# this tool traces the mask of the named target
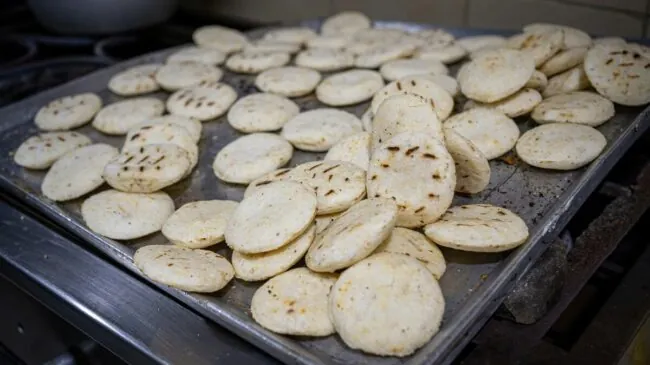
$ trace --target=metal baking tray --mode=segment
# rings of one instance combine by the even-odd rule
[[[586,198],[631,145],[650,126],[650,109],[618,107],[616,117],[598,129],[607,137],[608,144],[602,155],[586,168],[567,172],[546,171],[530,167],[519,161],[495,160],[491,162],[492,175],[489,187],[481,193],[473,196],[456,196],[454,204],[487,202],[508,208],[520,215],[530,227],[530,237],[527,243],[512,252],[496,254],[478,254],[442,249],[449,265],[440,283],[446,300],[446,309],[441,331],[425,346],[408,358],[378,357],[350,349],[336,335],[320,338],[289,337],[274,334],[258,326],[252,319],[249,312],[250,299],[258,285],[236,280],[214,295],[193,294],[158,285],[170,295],[286,363],[305,364],[407,364],[446,363],[452,360],[497,308],[513,282],[532,265],[547,245],[566,224]],[[39,108],[54,98],[81,92],[96,92],[108,104],[123,99],[110,93],[106,87],[109,78],[118,71],[145,62],[162,62],[175,49],[171,49],[136,58],[91,74],[0,110],[0,186],[109,256],[122,266],[139,274],[132,261],[134,250],[145,245],[167,243],[160,232],[138,240],[118,242],[100,236],[87,229],[80,216],[81,199],[62,204],[51,202],[40,193],[40,185],[45,172],[31,171],[15,165],[11,156],[22,141],[38,132],[32,120]],[[217,120],[206,122],[200,144],[200,162],[190,177],[167,189],[178,207],[187,202],[204,199],[242,199],[244,187],[221,183],[212,172],[211,165],[216,153],[225,145],[240,135],[222,117]],[[223,81],[234,87],[240,96],[255,92],[254,77],[226,72]],[[97,141],[121,146],[124,138],[104,136],[88,125],[77,130]],[[311,95],[296,100],[303,111],[323,106]],[[296,152],[290,164],[322,158],[322,154]],[[403,23],[380,23],[379,26],[398,27],[413,30],[427,26]],[[345,109],[359,116],[365,111],[368,102]],[[530,120],[519,120],[522,132],[534,126]],[[214,250],[229,257],[230,251],[221,243]],[[152,95],[163,98],[168,94],[161,92]]]

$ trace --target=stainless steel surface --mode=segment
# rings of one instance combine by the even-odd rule
[[[520,248],[510,253],[492,254],[469,254],[452,250],[443,250],[449,264],[441,282],[447,305],[442,329],[427,345],[411,357],[403,359],[374,357],[347,348],[336,335],[317,339],[291,338],[270,333],[253,322],[248,312],[250,299],[257,285],[236,280],[220,292],[213,295],[190,294],[163,286],[159,287],[196,310],[286,362],[308,364],[338,363],[355,364],[418,364],[449,361],[468,342],[501,302],[511,284],[537,259],[548,242],[555,237],[622,154],[650,124],[650,110],[618,107],[616,117],[598,129],[608,138],[608,146],[602,155],[587,168],[568,172],[553,172],[532,168],[520,162],[511,165],[501,160],[492,161],[492,178],[487,190],[474,196],[456,196],[454,203],[487,202],[506,207],[519,214],[530,226],[530,240]],[[73,93],[89,91],[99,93],[106,104],[121,99],[106,90],[107,81],[116,71],[145,62],[162,61],[172,50],[168,50],[135,59],[101,71],[41,94],[0,111],[3,118],[0,140],[0,185],[107,254],[132,271],[137,272],[131,258],[135,249],[144,245],[165,242],[163,235],[156,234],[137,240],[119,243],[99,236],[88,230],[81,220],[79,212],[80,200],[57,205],[42,196],[39,189],[44,173],[25,170],[12,163],[11,154],[23,140],[37,132],[32,119],[38,108],[53,98]],[[201,155],[198,169],[190,177],[167,190],[174,199],[177,207],[189,201],[201,199],[241,199],[244,187],[221,183],[214,175],[210,167],[214,157],[221,147],[240,135],[221,118],[204,124],[204,134],[200,144]],[[240,96],[256,91],[253,77],[226,73],[223,81],[235,87]],[[79,130],[96,140],[120,146],[123,138],[107,137],[87,126]],[[304,111],[321,106],[313,96],[296,99]],[[321,157],[316,154],[297,152],[290,165]],[[344,109],[359,115],[366,109],[366,103]],[[416,29],[418,24],[379,24]],[[522,132],[534,125],[531,121],[520,121]],[[215,250],[229,256],[228,250],[221,245]]]
[[[59,0],[55,1],[47,0],[28,0],[28,5],[40,23],[47,28],[56,32],[70,34],[107,34],[121,32],[153,25],[169,19],[177,7],[177,0]]]
[[[569,253],[565,284],[557,294],[555,304],[536,323],[524,326],[505,320],[491,319],[488,323],[472,341],[475,346],[467,356],[462,359],[461,365],[508,364],[615,364],[626,348],[628,360],[636,356],[637,364],[649,364],[646,349],[650,337],[644,337],[650,306],[650,248],[647,244],[647,229],[650,222],[650,168],[645,151],[650,135],[646,134],[635,145],[625,158],[626,168],[615,167],[622,174],[615,176],[614,171],[606,177],[629,182],[630,194],[621,189],[616,197],[593,204],[599,197],[590,197],[589,207],[583,206],[569,225],[577,235],[573,248]],[[582,230],[575,226],[585,215],[589,216],[589,225]],[[631,159],[642,163],[641,169],[623,178],[637,167],[629,165]],[[638,338],[632,340],[638,330]]]
[[[55,230],[40,223],[22,209],[18,210],[0,199],[0,230],[3,234],[0,240],[0,276],[11,281],[67,321],[129,363],[136,364],[166,363],[171,364],[267,364],[276,362],[265,353],[180,304],[126,272],[88,251],[85,243],[74,242]],[[14,307],[10,309],[15,315],[3,317],[3,326],[19,321],[25,337],[29,336],[29,332],[38,330],[35,317],[20,322],[21,308]],[[45,344],[32,343],[26,338],[25,350],[38,348],[40,353],[49,347]],[[7,304],[18,303],[13,296]],[[20,345],[17,340],[6,345]]]
[[[0,273],[0,292],[3,298],[0,302],[0,312],[5,313],[11,313],[11,317],[6,315],[0,323],[0,364],[15,364],[14,362],[4,361],[2,357],[3,349],[9,349],[12,355],[18,358],[26,364],[43,364],[47,361],[67,351],[85,338],[83,334],[37,301],[8,280]],[[40,351],[33,351],[37,347]]]

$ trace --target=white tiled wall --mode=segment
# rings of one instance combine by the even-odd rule
[[[213,16],[231,18],[241,18],[259,22],[273,22],[282,21],[289,22],[326,16],[332,13],[332,0],[179,0],[179,4],[182,9],[196,14],[200,16]]]
[[[640,12],[637,16],[633,13],[607,9],[569,2],[542,0],[470,0],[470,5],[468,9],[468,25],[472,27],[517,29],[528,23],[535,22],[551,22],[575,26],[592,34],[609,35],[617,35],[631,37],[641,37],[644,31],[644,23],[645,15]],[[585,1],[604,2],[607,0],[580,0]]]
[[[646,0],[573,0],[574,3],[589,5],[606,9],[620,10],[624,10],[641,13],[645,13],[646,11],[647,4]]]
[[[431,23],[443,26],[509,29],[518,29],[524,24],[541,21],[561,23],[578,27],[594,34],[615,35],[638,38],[643,36],[650,37],[650,0],[187,0],[181,2],[186,8],[198,3],[209,6],[211,12],[227,16],[241,17],[264,22],[292,21],[329,15],[341,10],[352,9],[363,11],[375,19],[392,20],[402,20]]]
[[[392,20],[398,20],[429,23],[432,22],[445,26],[463,26],[465,19],[465,12],[468,0],[395,0],[391,1],[383,0],[332,0],[334,12],[345,10],[360,10],[367,14],[373,19]]]

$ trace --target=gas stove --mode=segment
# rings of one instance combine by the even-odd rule
[[[69,81],[106,66],[147,53],[191,42],[192,31],[202,25],[211,24],[210,20],[178,14],[164,24],[131,32],[103,37],[79,36],[68,36],[55,34],[41,27],[36,21],[26,6],[19,3],[10,2],[6,4],[0,4],[0,49],[4,50],[0,54],[0,107],[7,105],[41,91]],[[242,30],[249,29],[257,24],[228,21],[228,26]]]

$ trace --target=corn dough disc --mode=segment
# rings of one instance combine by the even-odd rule
[[[462,59],[467,55],[467,51],[462,47],[457,44],[451,44],[443,47],[437,46],[429,46],[421,47],[414,53],[413,58],[415,59],[434,60],[439,61],[445,64],[451,64],[456,62]]]
[[[637,43],[629,43],[628,46],[635,52],[639,53],[647,58],[650,58],[650,47],[643,44]]]
[[[470,141],[490,160],[498,157],[504,154],[513,148],[520,135],[519,129],[515,122],[504,114],[496,110],[481,108],[474,108],[449,118],[443,125],[443,129],[452,129]]]
[[[357,31],[351,38],[357,42],[365,42],[376,45],[383,44],[387,44],[394,43],[404,38],[405,34],[403,30],[392,28],[371,28]]]
[[[507,41],[504,37],[495,35],[482,35],[478,36],[470,36],[461,38],[456,40],[456,44],[462,47],[470,53],[476,52],[480,50],[487,49],[495,49],[505,47],[507,43]]]
[[[182,49],[174,53],[167,58],[166,63],[198,62],[213,66],[222,64],[225,60],[226,54],[216,49],[203,48],[195,46],[191,46]]]
[[[371,135],[367,132],[361,132],[343,139],[339,142],[330,148],[324,158],[325,161],[343,161],[352,163],[366,171],[368,167],[370,156],[370,147]]]
[[[516,152],[523,161],[533,166],[546,169],[563,170],[572,170],[585,166],[598,157],[607,144],[606,138],[597,130],[590,126],[566,123],[551,123],[538,126],[528,131],[521,136],[516,146]]]
[[[414,59],[401,59],[387,62],[381,66],[380,71],[381,75],[387,80],[392,81],[411,76],[448,74],[448,68],[441,62],[436,60]]]
[[[133,258],[135,265],[141,270],[144,275],[153,281],[190,292],[209,293],[217,291],[226,286],[234,276],[234,272],[230,263],[223,257],[213,252],[205,250],[196,250],[170,245],[150,245],[141,248],[136,251]]]
[[[464,107],[464,109],[481,108],[493,109],[505,114],[507,117],[514,118],[530,113],[542,100],[542,96],[537,90],[525,88],[506,98],[493,103],[482,103],[469,100]]]
[[[312,161],[297,166],[288,173],[288,180],[296,181],[313,190],[317,200],[317,215],[336,213],[347,209],[359,201],[365,196],[366,190],[366,175],[364,170],[351,163],[340,161]]]
[[[392,43],[397,44],[401,44],[413,46],[417,48],[422,47],[433,45],[442,46],[449,44],[446,39],[438,38],[430,33],[425,32],[435,32],[438,30],[428,29],[420,31],[411,31],[396,29],[396,28],[391,30],[393,31],[402,32],[399,34],[395,38],[390,41],[386,41],[383,43],[387,44]],[[392,28],[386,28],[390,30]]]
[[[568,70],[583,63],[586,54],[588,50],[586,47],[580,47],[574,48],[567,49],[558,53],[545,62],[540,68],[540,71],[548,77],[555,75]]]
[[[366,70],[352,70],[332,75],[326,78],[320,83],[316,89],[316,96],[318,100],[327,105],[334,106],[343,106],[356,104],[370,99],[380,89],[384,86],[383,80],[380,74],[374,71]]]
[[[507,209],[485,204],[476,204],[453,207],[438,221],[424,227],[424,233],[436,244],[464,251],[479,252],[500,252],[512,249],[524,243],[528,237],[528,229],[525,222],[518,216]]]
[[[324,215],[322,215],[316,216],[315,220],[316,230],[316,234],[320,234],[322,232],[345,212],[338,212],[340,213],[335,213]]]
[[[310,39],[317,36],[316,32],[311,29],[307,27],[286,27],[284,28],[273,29],[265,33],[262,39],[267,40],[278,42],[294,44],[299,44],[301,45],[305,43]]]
[[[480,58],[489,53],[503,49],[507,49],[509,47],[498,47],[494,48],[490,47],[486,47],[488,48],[481,49],[477,51],[473,52],[468,55],[469,60],[474,60]],[[461,65],[464,66],[464,64]]]
[[[416,33],[405,32],[403,36],[393,43],[402,44],[405,46],[410,46],[415,47],[411,53],[407,58],[412,58],[416,51],[422,47],[427,47],[428,45],[427,40],[420,37]]]
[[[310,69],[298,67],[281,67],[264,71],[257,76],[255,80],[256,87],[261,91],[280,95],[288,97],[298,97],[306,95],[312,92],[321,80],[321,76],[319,72]]]
[[[269,69],[283,66],[287,64],[291,58],[289,54],[284,52],[252,52],[248,51],[231,55],[226,62],[225,65],[228,69],[234,72],[249,74],[256,74]]]
[[[214,119],[224,114],[237,99],[237,93],[232,87],[226,84],[218,82],[210,82],[206,83],[201,83],[196,86],[179,90],[172,94],[167,101],[167,108],[170,113],[190,118],[194,118],[203,121]]]
[[[116,94],[123,96],[130,96],[148,93],[159,90],[160,87],[154,78],[156,73],[163,64],[144,64],[142,65],[134,66],[116,74],[109,80],[108,86],[109,90]]]
[[[350,40],[349,36],[339,35],[320,35],[310,39],[306,43],[307,48],[313,50],[317,49],[321,49],[342,50],[349,44]]]
[[[406,49],[407,46],[413,47],[409,52],[408,58],[412,58],[416,51],[422,47],[425,47],[429,45],[429,41],[426,38],[419,35],[415,32],[404,31],[402,36],[391,42],[395,44],[402,45]],[[436,45],[436,40],[430,43],[432,45]],[[403,56],[399,58],[404,58]]]
[[[282,137],[275,134],[265,133],[255,133],[238,138],[221,149],[215,158],[213,165],[213,169],[216,176],[221,180],[232,183],[247,184],[263,175],[275,170],[289,162],[293,153],[293,149],[290,143]]]
[[[372,25],[371,20],[363,13],[356,11],[345,11],[336,14],[324,20],[321,26],[321,33],[326,36],[335,35],[351,35],[363,30],[370,29]]]
[[[482,102],[488,103],[497,101],[513,94],[524,86],[531,77],[535,69],[532,59],[520,51],[508,49],[501,49],[485,52],[482,56],[472,60],[460,70],[457,77],[462,93],[469,98]]]
[[[73,150],[90,144],[92,140],[84,135],[74,132],[50,132],[31,137],[26,140],[19,146],[14,155],[14,162],[19,165],[31,169],[48,169],[54,162],[67,153]]]
[[[421,37],[418,33],[408,32],[404,32],[403,36],[398,39],[395,43],[400,44],[409,45],[413,46],[417,51],[417,48],[425,46],[428,44],[426,37]]]
[[[125,134],[134,126],[148,119],[162,115],[165,109],[164,103],[159,99],[148,97],[142,97],[123,100],[106,106],[97,113],[92,123],[93,127],[103,133],[113,135],[121,135]]]
[[[296,57],[294,62],[298,66],[312,69],[323,72],[336,71],[348,68],[354,66],[354,55],[346,51],[332,48],[318,48],[314,49],[308,49],[299,53]]]
[[[276,52],[294,54],[301,50],[301,45],[292,43],[280,42],[272,40],[263,39],[259,39],[245,46],[243,50],[244,53],[274,53]]]
[[[341,110],[330,108],[320,108],[301,113],[287,122],[283,128],[281,135],[297,148],[302,150],[319,152],[326,151],[331,147],[343,139],[362,131],[362,126],[360,120],[352,114]]]
[[[280,274],[288,270],[299,261],[305,254],[315,238],[316,233],[315,224],[313,224],[308,229],[295,239],[286,245],[273,251],[255,254],[244,254],[233,250],[232,259],[232,263],[235,270],[236,277],[245,281],[256,281],[265,280]]]
[[[371,52],[377,48],[385,45],[389,45],[395,42],[395,40],[378,40],[380,39],[372,40],[358,40],[355,35],[345,49],[345,50],[352,53],[357,57],[365,53]]]
[[[195,30],[192,36],[193,40],[199,47],[211,49],[216,49],[226,54],[238,51],[245,47],[248,43],[247,37],[241,32],[225,27],[213,25],[201,27]]]
[[[589,92],[573,92],[571,93],[553,96],[543,101],[533,110],[532,117],[537,123],[553,123],[558,122],[582,124],[596,127],[604,123],[614,116],[615,110],[613,103],[607,99],[595,93]]]
[[[47,131],[55,131],[73,129],[81,126],[89,122],[102,107],[102,101],[95,93],[84,93],[64,97],[54,100],[43,107],[37,112],[34,121],[39,129]]]
[[[375,116],[382,102],[393,95],[402,94],[416,94],[426,99],[435,110],[439,120],[443,121],[451,114],[454,105],[454,101],[448,92],[440,86],[426,77],[416,76],[410,76],[390,83],[376,93],[372,99],[371,106],[372,111]]]
[[[382,45],[374,48],[357,56],[355,62],[355,66],[361,68],[378,68],[382,65],[390,61],[411,56],[417,48],[416,45],[400,42],[390,44]]]
[[[227,222],[230,217],[239,203],[227,200],[207,200],[205,201],[197,201],[188,203],[182,206],[177,210],[167,219],[162,227],[162,234],[174,244],[194,249],[208,247],[224,241],[224,234]]]
[[[581,64],[569,70],[554,76],[550,78],[547,86],[541,94],[546,98],[556,95],[569,93],[586,89],[591,85]]]
[[[423,29],[415,33],[415,36],[425,41],[425,45],[444,47],[454,43],[455,39],[454,35],[443,29]]]
[[[90,230],[106,237],[118,240],[125,240],[143,237],[160,230],[165,221],[174,212],[174,202],[165,192],[160,192],[148,194],[130,193],[121,192],[116,190],[107,190],[90,197],[83,202],[81,209],[81,213],[84,221]]]
[[[563,31],[564,35],[564,49],[567,49],[579,47],[589,47],[592,43],[591,37],[582,30],[566,26],[543,23],[533,23],[523,27],[523,31],[527,33],[541,33],[559,30]]]
[[[547,78],[542,72],[535,70],[533,74],[529,80],[525,85],[524,88],[531,88],[537,90],[541,92],[542,91],[546,88],[548,84],[548,80]]]
[[[564,44],[564,32],[561,30],[554,30],[552,31],[533,33],[525,33],[513,36],[508,41],[508,47],[510,48],[519,50],[533,59],[536,67],[540,67],[563,48]]]
[[[458,83],[455,78],[448,75],[440,74],[438,75],[421,75],[417,76],[417,77],[426,79],[436,84],[446,91],[452,98],[458,96],[460,92]]]
[[[627,42],[624,38],[618,37],[603,37],[599,38],[593,39],[593,46],[622,46],[626,44],[627,44]]]
[[[370,255],[389,235],[394,227],[397,215],[397,206],[389,199],[371,198],[357,203],[331,223],[324,231],[317,236],[306,255],[305,261],[308,268],[316,272],[332,272],[348,267]]]
[[[201,122],[196,119],[192,118],[185,117],[177,115],[169,114],[170,115],[165,115],[148,119],[140,124],[135,125],[132,129],[140,129],[144,127],[152,126],[158,124],[172,124],[177,125],[184,128],[187,132],[192,140],[197,144],[200,139],[202,130],[202,126]]]
[[[129,149],[134,150],[138,147],[153,144],[174,144],[186,151],[190,162],[190,169],[194,168],[198,162],[199,153],[198,148],[194,141],[186,129],[178,125],[170,123],[158,124],[131,129],[126,136],[122,151]]]
[[[82,196],[92,191],[101,186],[105,182],[102,173],[105,165],[118,154],[117,149],[106,144],[93,144],[70,151],[57,160],[50,169],[43,180],[41,188],[44,195],[48,198],[55,201],[65,201],[74,199]]]
[[[403,30],[387,28],[370,28],[372,29],[361,30],[350,37],[350,42],[345,49],[359,56],[366,53],[370,53],[377,49],[384,48],[398,43],[407,44],[406,34]],[[413,44],[410,45],[418,47]]]
[[[437,280],[441,280],[440,279],[446,270],[446,263],[443,255],[439,248],[424,235],[416,231],[399,227],[395,227],[388,238],[375,250],[374,254],[385,252],[395,254],[402,254],[416,259],[426,267]]]
[[[270,280],[257,289],[252,299],[251,308],[253,319],[262,326],[276,333],[291,335],[308,336],[325,336],[335,333],[328,311],[328,298],[331,288],[334,284],[337,276],[333,274],[314,273],[305,268],[298,268],[282,274]]]
[[[169,143],[165,144],[150,144],[125,148],[122,153],[107,163],[103,169],[103,177],[110,186],[121,191],[137,193],[152,193],[171,185],[181,180],[190,168],[191,162],[187,151],[175,144]]]
[[[415,94],[397,94],[386,99],[382,102],[377,110],[373,119],[373,125],[371,145],[372,151],[382,143],[403,132],[417,132],[421,131],[432,135],[440,141],[444,141],[444,137],[442,133],[442,125],[439,120],[433,106],[427,100],[420,96]]]
[[[317,200],[313,192],[299,183],[290,181],[279,181],[259,187],[250,195],[243,199],[229,220],[226,228],[225,235],[226,242],[231,249],[242,253],[251,254],[272,251],[288,244],[303,233],[313,221],[316,212]]]
[[[265,93],[257,93],[248,95],[238,100],[230,109],[227,116],[228,121],[232,127],[242,132],[247,133],[273,131],[281,129],[289,120],[299,114],[300,110],[299,106],[288,98],[277,95]]]
[[[372,122],[374,117],[374,113],[372,111],[370,106],[366,111],[362,114],[361,119],[363,130],[367,132],[372,132]]]
[[[353,52],[357,55],[356,66],[362,68],[376,68],[389,61],[401,58],[410,57],[417,48],[425,43],[415,37],[411,37],[404,32],[397,31],[401,33],[396,33],[388,39],[380,39],[373,41],[366,42],[366,47],[360,46],[364,42],[357,43],[357,49]]]
[[[491,171],[489,163],[485,155],[476,148],[473,143],[451,129],[445,129],[445,141],[447,149],[454,161],[456,173],[456,181],[455,192],[474,194],[484,190],[488,185],[490,181]]]
[[[588,51],[584,63],[584,69],[591,84],[599,93],[614,102],[622,105],[633,106],[644,105],[650,103],[650,52],[645,53],[633,44],[616,47],[595,47]]]
[[[367,191],[368,197],[379,197],[392,199],[396,202],[398,209],[397,225],[404,227],[418,227],[436,220],[444,213],[451,203],[456,182],[456,176],[454,162],[443,143],[434,136],[423,132],[406,132],[397,135],[381,144],[372,154],[367,177]]]
[[[415,259],[402,254],[378,253],[358,263],[342,273],[331,290],[329,301],[330,314],[336,330],[342,339],[349,347],[376,355],[401,357],[409,355],[429,341],[439,331],[445,307],[445,301],[437,281],[425,267]]]
[[[272,183],[276,181],[281,181],[288,180],[288,174],[291,168],[281,168],[276,170],[262,176],[252,181],[247,187],[244,193],[244,197],[248,197],[259,187],[267,185]]]
[[[215,82],[220,80],[224,73],[217,67],[203,63],[195,62],[190,62],[174,63],[175,62],[162,66],[155,75],[156,82],[163,88],[169,91],[173,91],[194,86],[204,82]]]

